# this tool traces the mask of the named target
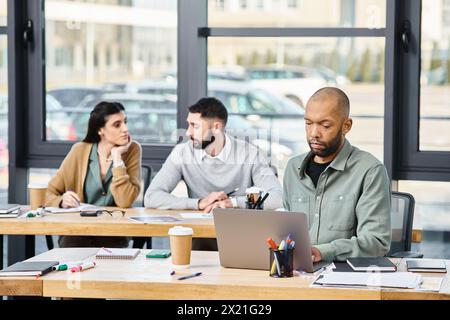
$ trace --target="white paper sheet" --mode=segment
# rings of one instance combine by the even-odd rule
[[[184,219],[212,219],[213,217],[214,216],[210,213],[180,213],[180,216]]]
[[[316,278],[313,284],[336,286],[356,286],[379,287],[402,288],[417,288],[422,282],[422,276],[420,275],[409,272],[381,273],[362,273],[340,272],[329,272],[331,273],[322,274]]]

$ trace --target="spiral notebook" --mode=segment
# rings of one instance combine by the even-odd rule
[[[136,258],[139,254],[140,253],[140,249],[123,248],[102,248],[97,252],[95,257],[98,259],[127,259],[131,260]]]

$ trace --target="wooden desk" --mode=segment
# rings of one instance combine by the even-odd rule
[[[182,219],[179,212],[197,212],[186,210],[181,211],[167,210],[158,210],[139,208],[125,209],[126,213],[125,218],[115,213],[112,217],[106,213],[98,217],[81,217],[79,213],[71,213],[49,214],[41,218],[0,219],[0,234],[15,235],[62,235],[85,236],[140,236],[144,237],[155,236],[167,236],[169,229],[175,225],[181,225],[193,228],[194,232],[194,237],[211,238],[216,238],[214,225],[212,219]],[[134,216],[161,216],[163,215],[177,218],[183,221],[171,222],[154,222],[146,224],[131,220],[129,217]]]
[[[22,278],[18,277],[16,278],[0,278],[0,296],[43,296],[43,283],[42,279],[26,278]]]
[[[97,267],[80,273],[58,272],[52,272],[35,281],[42,281],[42,296],[48,297],[99,298],[130,299],[270,299],[368,299],[372,300],[389,299],[450,299],[450,278],[448,274],[423,274],[427,277],[445,277],[440,292],[420,292],[416,290],[400,290],[369,288],[335,288],[309,287],[315,277],[310,275],[302,275],[284,279],[270,278],[267,271],[235,269],[223,268],[219,266],[218,252],[192,252],[191,269],[176,272],[175,276],[169,276],[171,259],[145,259],[146,249],[134,260],[97,260]],[[97,250],[91,248],[85,249],[75,248],[73,249],[55,249],[34,257],[30,260],[42,260],[77,259],[84,258],[94,255]],[[201,276],[181,281],[176,276],[198,271],[204,272]],[[405,267],[404,260],[400,267],[402,271]],[[27,293],[24,287],[21,291]]]
[[[0,234],[11,235],[46,235],[101,236],[140,236],[144,237],[155,236],[166,236],[169,229],[175,225],[181,225],[188,226],[194,229],[194,237],[209,238],[215,238],[216,236],[214,225],[212,219],[188,219],[182,220],[180,212],[199,212],[186,210],[179,211],[173,210],[159,210],[139,208],[126,209],[126,217],[115,216],[112,217],[107,214],[97,217],[80,217],[79,213],[70,213],[54,214],[39,218],[9,219],[0,219]],[[153,222],[149,224],[145,224],[130,220],[128,217],[133,216],[158,216],[165,215],[174,217],[183,221],[175,222]],[[413,242],[421,242],[422,234],[422,229],[414,229],[412,239]]]

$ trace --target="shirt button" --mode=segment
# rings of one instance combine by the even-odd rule
[[[319,214],[315,214],[316,219],[318,216],[319,218]]]
[[[298,202],[302,202],[302,199],[300,198],[299,197]]]
[[[343,198],[343,196],[339,196],[339,200],[342,200]]]
[[[316,199],[319,200],[320,200],[320,196],[317,196]]]
[[[104,196],[107,194],[104,192],[101,193],[103,197]]]

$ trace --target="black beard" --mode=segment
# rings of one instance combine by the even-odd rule
[[[212,143],[215,141],[215,136],[213,135],[212,134],[210,138],[206,140],[202,140],[201,145],[197,144],[197,141],[192,138],[191,139],[193,143],[194,148],[199,149],[201,149],[200,148],[204,150],[205,149]]]
[[[203,140],[202,143],[201,147],[203,150],[207,148],[209,145],[215,141],[215,137],[216,136],[212,135],[209,140]]]
[[[342,132],[339,132],[338,134],[329,144],[325,145],[325,149],[322,151],[318,152],[314,152],[311,147],[310,148],[314,155],[324,158],[329,156],[334,153],[339,149],[342,139],[341,140]],[[308,144],[310,145],[310,142],[308,140]]]

